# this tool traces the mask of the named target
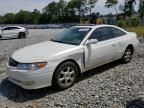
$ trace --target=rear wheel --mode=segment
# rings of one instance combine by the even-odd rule
[[[25,38],[26,36],[25,32],[20,32],[18,36],[18,38]]]
[[[2,38],[1,34],[0,37],[1,38]]]
[[[66,63],[61,64],[56,70],[53,77],[53,84],[56,88],[61,89],[66,89],[72,86],[75,82],[77,78],[78,74],[78,69],[76,65],[72,62],[64,62]]]
[[[130,47],[128,47],[125,51],[125,52],[121,60],[122,60],[123,63],[129,63],[131,61],[133,53],[133,49]]]

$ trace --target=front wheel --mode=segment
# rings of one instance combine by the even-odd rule
[[[125,51],[123,56],[122,59],[121,59],[123,63],[129,63],[131,61],[133,53],[133,51],[131,47],[128,47]]]
[[[53,84],[56,88],[61,89],[66,89],[72,86],[75,82],[77,78],[78,73],[78,69],[76,65],[72,62],[66,62],[62,64],[56,69],[56,70],[53,77]]]
[[[25,32],[20,32],[18,36],[18,38],[25,38],[26,36]]]

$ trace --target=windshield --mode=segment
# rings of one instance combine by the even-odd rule
[[[59,35],[50,40],[52,41],[62,43],[75,45],[79,45],[85,37],[89,32],[91,29],[92,28],[84,27],[75,27],[71,28],[59,34],[57,34]]]

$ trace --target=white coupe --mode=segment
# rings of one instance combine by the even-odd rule
[[[1,27],[0,30],[0,38],[25,38],[27,36],[28,32],[28,30],[26,28],[18,26],[8,26],[4,27]]]
[[[49,41],[44,42],[29,46],[21,49],[12,54],[7,65],[7,71],[8,79],[12,82],[26,89],[36,89],[46,87],[52,85],[60,89],[66,89],[72,86],[81,74],[89,70],[105,64],[116,60],[120,60],[124,63],[129,63],[137,47],[139,42],[135,33],[128,32],[118,27],[110,25],[97,25],[95,26],[77,26],[70,28],[63,32],[58,34],[58,35]]]

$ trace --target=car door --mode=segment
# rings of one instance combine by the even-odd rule
[[[5,38],[13,36],[13,28],[11,27],[7,27],[2,30],[3,37],[5,37]]]
[[[5,38],[10,37],[14,37],[18,35],[18,29],[15,27],[7,27],[3,29],[2,34],[3,32],[3,37],[7,37]]]
[[[21,28],[16,27],[12,27],[12,31],[10,31],[12,36],[17,37],[19,33],[19,29]]]
[[[93,39],[97,39],[98,41],[98,43],[97,44],[85,45],[85,49],[84,47],[85,53],[85,65],[86,69],[88,69],[96,67],[112,61],[116,59],[116,58],[117,42],[112,40],[114,39],[113,38],[111,30],[109,27],[103,27],[96,29],[91,35],[88,40]]]
[[[117,59],[120,59],[122,57],[127,46],[127,41],[128,37],[127,33],[117,28],[113,27],[111,27],[111,29],[113,36],[114,39],[113,40],[117,42]]]

